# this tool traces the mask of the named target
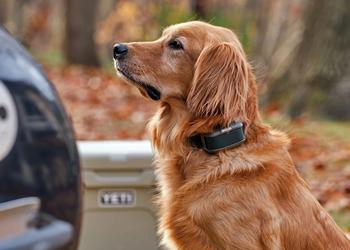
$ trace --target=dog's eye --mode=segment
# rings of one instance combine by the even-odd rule
[[[178,50],[183,49],[183,47],[182,43],[178,40],[174,39],[175,40],[171,40],[168,44],[168,45],[171,49]]]

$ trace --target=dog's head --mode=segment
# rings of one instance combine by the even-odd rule
[[[115,67],[119,75],[139,88],[140,92],[145,96],[158,101],[167,102],[172,99],[183,101],[190,113],[196,118],[213,117],[220,116],[227,123],[237,120],[245,121],[251,112],[255,116],[256,108],[256,90],[252,73],[239,40],[233,32],[225,28],[215,26],[202,22],[195,21],[174,25],[166,28],[159,39],[151,42],[119,43],[114,46]]]

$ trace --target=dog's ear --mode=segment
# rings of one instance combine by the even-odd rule
[[[197,60],[195,67],[194,78],[187,99],[187,104],[190,111],[195,117],[223,116],[224,122],[228,123],[233,121],[233,119],[245,120],[245,110],[249,86],[248,87],[250,69],[241,46],[231,43],[221,43],[217,44],[213,44],[204,49]]]

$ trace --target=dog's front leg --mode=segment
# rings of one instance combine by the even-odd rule
[[[169,213],[161,218],[163,230],[162,231],[162,245],[166,246],[170,250],[219,250],[223,249],[218,244],[214,245],[211,243],[213,243],[208,237],[204,230],[193,222],[193,220],[183,211],[177,210],[181,212],[174,214]]]

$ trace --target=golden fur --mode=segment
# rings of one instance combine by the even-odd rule
[[[308,187],[298,174],[288,152],[289,139],[283,134],[273,130],[262,123],[258,111],[255,79],[240,43],[234,33],[227,29],[196,21],[171,26],[166,29],[158,40],[152,42],[128,43],[128,55],[116,61],[116,68],[147,97],[147,93],[140,83],[146,83],[158,89],[161,94],[159,109],[148,126],[156,153],[156,172],[158,176],[160,193],[160,218],[159,231],[164,245],[171,249],[203,250],[226,249],[288,249],[292,250],[303,249],[350,249],[350,243],[344,234],[312,195]],[[215,154],[208,154],[189,145],[188,138],[193,134],[211,132],[218,126],[225,127],[233,121],[244,122],[247,141],[239,147],[222,151]],[[174,39],[182,43],[184,49],[174,49],[170,45]]]

